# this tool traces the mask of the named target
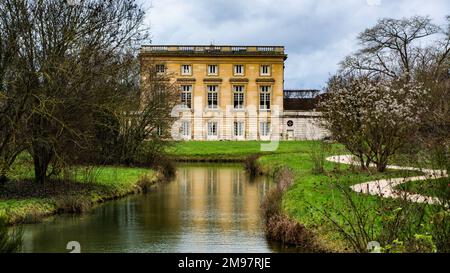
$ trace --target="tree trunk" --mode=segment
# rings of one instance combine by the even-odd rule
[[[380,172],[384,172],[386,169],[387,164],[383,163],[378,163],[377,166],[377,171]]]
[[[41,184],[45,183],[47,179],[47,171],[53,156],[53,153],[51,147],[48,147],[48,145],[36,143],[33,146],[33,159],[34,163],[35,181]]]
[[[384,172],[386,169],[388,162],[388,156],[384,155],[388,153],[380,153],[379,157],[378,155],[377,157],[377,161],[375,163],[377,167],[377,171],[380,172]]]

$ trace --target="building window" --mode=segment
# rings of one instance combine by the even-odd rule
[[[207,92],[208,108],[211,109],[217,109],[218,107],[218,86],[216,85],[208,85],[207,88]]]
[[[240,76],[244,75],[244,65],[234,65],[234,75],[239,76]]]
[[[263,76],[270,76],[271,73],[270,69],[270,65],[261,65],[260,70],[260,75]]]
[[[260,86],[260,110],[270,110],[270,86]]]
[[[261,136],[269,136],[270,134],[270,122],[260,122],[260,132]]]
[[[163,64],[159,64],[157,65],[156,66],[156,72],[161,74],[162,73],[166,72],[165,71],[165,65]]]
[[[234,105],[234,109],[243,109],[244,107],[244,86],[240,85],[235,85],[237,86],[233,86],[233,95]]]
[[[217,122],[208,122],[207,125],[207,130],[208,136],[217,136],[217,132],[218,130],[217,126]]]
[[[181,68],[181,74],[184,75],[192,75],[192,66],[190,65],[182,65]]]
[[[183,121],[180,128],[180,134],[183,136],[190,136],[191,134],[190,126],[190,122],[188,121]]]
[[[234,136],[239,137],[244,135],[244,122],[237,121],[239,122],[234,122]]]
[[[218,66],[216,65],[208,65],[208,71],[207,69],[208,75],[218,75]]]
[[[181,104],[183,108],[187,108],[189,109],[191,108],[192,92],[192,85],[182,85],[181,88]]]

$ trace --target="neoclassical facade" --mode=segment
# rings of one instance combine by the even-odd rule
[[[268,140],[287,139],[285,125],[283,101],[284,75],[284,63],[287,57],[283,46],[206,46],[152,45],[142,47],[140,53],[141,67],[151,64],[156,66],[156,70],[160,73],[166,73],[172,82],[178,84],[180,95],[180,106],[173,112],[177,119],[173,126],[172,135],[175,139],[194,140]],[[294,136],[288,139],[300,139]]]

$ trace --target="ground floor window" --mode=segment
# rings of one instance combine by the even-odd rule
[[[191,135],[190,122],[188,121],[184,121],[181,123],[180,132],[182,136],[189,136]]]
[[[239,122],[234,122],[234,136],[239,137],[244,135],[244,122],[237,121]]]
[[[261,136],[269,136],[270,132],[270,122],[260,122],[260,132]]]
[[[207,126],[207,130],[208,136],[217,136],[218,130],[217,126],[217,122],[208,122]]]

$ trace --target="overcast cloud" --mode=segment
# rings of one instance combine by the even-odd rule
[[[329,76],[337,70],[338,64],[344,57],[358,48],[356,37],[358,33],[375,24],[378,19],[386,17],[399,18],[415,15],[428,15],[438,24],[443,23],[446,15],[450,14],[450,0],[345,0],[341,1],[325,0],[286,0],[282,1],[270,0],[155,0],[143,2],[147,8],[151,7],[147,15],[147,23],[151,28],[152,44],[196,44],[279,45],[285,45],[288,56],[285,73],[285,88],[323,88]]]

